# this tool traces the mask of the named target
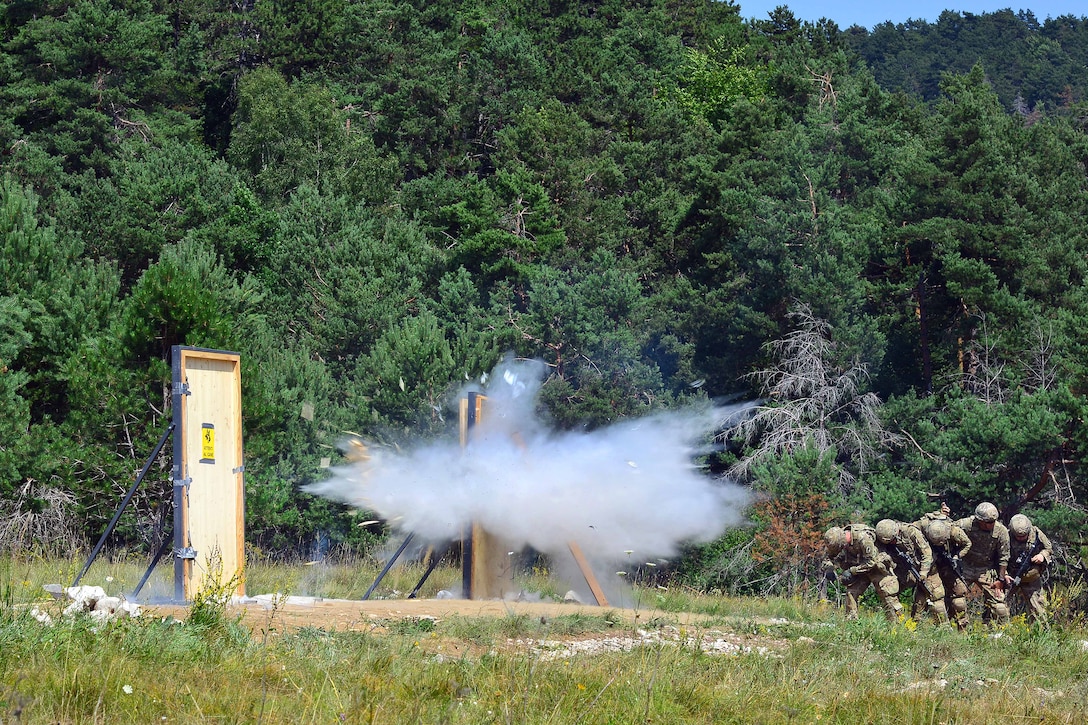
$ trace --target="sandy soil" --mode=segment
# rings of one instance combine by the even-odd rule
[[[612,651],[624,651],[659,642],[698,648],[707,653],[726,655],[753,652],[772,657],[789,646],[785,639],[736,633],[728,627],[702,626],[710,618],[697,614],[561,603],[502,601],[474,601],[454,599],[335,600],[292,597],[275,601],[269,596],[230,604],[227,615],[236,616],[261,640],[271,640],[306,627],[329,631],[352,631],[380,634],[390,632],[397,621],[432,618],[438,622],[459,618],[473,619],[524,616],[540,620],[540,626],[524,637],[496,638],[485,643],[443,634],[420,637],[416,645],[437,658],[474,658],[498,650],[524,652],[546,659],[563,659]],[[549,629],[550,619],[578,614],[590,617],[604,617],[615,625],[565,633]],[[146,606],[142,617],[174,617],[183,621],[188,615],[188,608],[172,605]]]
[[[258,596],[228,605],[228,617],[240,616],[242,622],[255,631],[270,629],[283,632],[308,627],[340,631],[369,631],[392,620],[427,617],[436,619],[521,616],[547,619],[565,615],[607,616],[636,625],[659,621],[680,625],[694,625],[705,619],[702,615],[643,609],[592,606],[573,603],[503,601],[481,601],[454,599],[341,600],[293,597],[277,600],[270,596]],[[171,616],[183,620],[189,615],[187,607],[172,605],[148,605],[143,608],[143,617],[158,617]]]

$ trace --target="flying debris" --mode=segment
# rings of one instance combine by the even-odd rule
[[[485,373],[449,402],[453,408],[471,391],[487,396],[483,414],[463,446],[457,438],[417,442],[396,447],[372,447],[353,436],[345,444],[347,464],[331,468],[331,478],[305,487],[309,492],[345,502],[376,515],[387,526],[430,542],[457,541],[469,525],[476,524],[504,542],[504,550],[515,551],[526,548],[567,560],[573,543],[594,563],[615,562],[602,572],[626,565],[622,551],[636,551],[645,559],[670,558],[686,544],[711,541],[742,520],[749,493],[731,481],[710,477],[694,461],[713,447],[713,437],[721,421],[736,411],[713,406],[667,411],[589,431],[551,431],[537,415],[537,397],[548,368],[542,361],[507,359],[489,375]]]

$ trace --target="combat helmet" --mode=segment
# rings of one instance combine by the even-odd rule
[[[987,523],[996,521],[998,517],[998,511],[995,505],[989,502],[985,502],[978,504],[974,512],[974,517],[977,521]]]
[[[877,523],[875,530],[877,540],[882,543],[889,543],[897,538],[900,530],[899,523],[891,519],[883,519]]]
[[[944,546],[951,537],[951,526],[949,522],[945,520],[933,520],[926,528],[927,537],[933,545]]]
[[[832,556],[838,553],[844,547],[846,542],[845,531],[840,527],[832,526],[825,532],[824,537],[828,552]]]
[[[1031,532],[1032,528],[1032,524],[1029,518],[1022,514],[1017,514],[1012,517],[1009,524],[1010,533],[1019,538],[1027,537]]]

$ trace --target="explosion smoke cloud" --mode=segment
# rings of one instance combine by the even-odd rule
[[[398,528],[435,542],[457,539],[473,521],[515,548],[527,546],[548,554],[566,551],[569,542],[577,542],[587,556],[597,562],[634,563],[673,556],[682,543],[710,541],[741,521],[747,493],[739,485],[709,478],[693,464],[707,436],[732,412],[721,408],[661,413],[586,433],[550,433],[534,414],[535,399],[543,379],[544,366],[541,362],[505,360],[478,391],[488,396],[484,412],[467,447],[454,440],[423,443],[406,450],[370,449],[370,458],[334,469],[333,478],[307,487],[310,492],[373,511]]]

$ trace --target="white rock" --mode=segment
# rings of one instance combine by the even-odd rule
[[[113,616],[110,612],[103,610],[95,610],[88,612],[88,616],[97,624],[100,625],[106,623],[111,620]],[[95,631],[97,631],[96,627]]]
[[[130,618],[136,618],[141,616],[142,612],[141,606],[133,602],[123,601],[117,611],[118,616],[127,616]]]
[[[53,623],[52,617],[47,613],[40,610],[36,607],[33,607],[30,612],[31,616],[41,623],[47,626],[51,626]]]
[[[97,586],[76,586],[66,588],[65,592],[69,598],[76,604],[80,605],[84,611],[88,611],[92,610],[96,601],[106,596],[105,590],[101,587]]]
[[[119,609],[122,602],[121,598],[117,597],[105,596],[94,602],[93,611],[103,611],[112,615]]]

